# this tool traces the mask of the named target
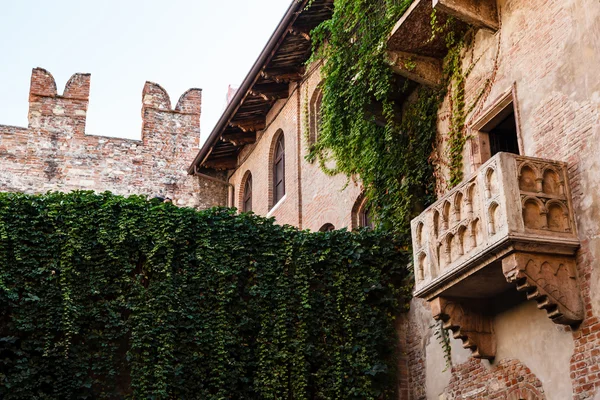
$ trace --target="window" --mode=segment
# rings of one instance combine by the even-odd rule
[[[500,152],[507,152],[520,155],[518,118],[515,107],[515,88],[507,92],[478,120],[473,125],[471,129],[473,130],[472,150],[474,166],[474,170],[490,158]]]
[[[249,173],[246,179],[243,191],[243,203],[242,208],[243,212],[248,212],[252,211],[252,177]]]
[[[364,227],[372,229],[374,229],[374,225],[372,219],[371,212],[370,208],[365,205],[367,204],[363,204],[359,212],[359,225],[360,227]]]
[[[318,230],[321,232],[328,232],[336,230],[334,225],[330,223],[326,223]]]
[[[515,115],[511,107],[510,113],[500,122],[488,131],[491,157],[500,152],[507,152],[515,154],[519,154],[519,149],[516,126]]]
[[[309,140],[309,144],[314,144],[318,137],[320,129],[321,123],[321,109],[323,94],[321,89],[317,88],[314,92],[310,102],[310,121]]]
[[[285,149],[284,136],[282,132],[278,138],[275,147],[273,163],[273,205],[277,204],[285,195]]]
[[[368,205],[367,201],[363,194],[361,194],[356,201],[353,207],[352,212],[352,225],[353,229],[364,227],[374,229],[375,225],[372,218],[372,211]]]

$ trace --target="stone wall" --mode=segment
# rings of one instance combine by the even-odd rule
[[[121,195],[138,194],[171,198],[178,205],[205,208],[216,205],[227,205],[227,187],[221,183],[187,175],[186,170],[199,149],[200,131],[201,89],[191,89],[182,95],[173,110],[168,94],[157,84],[146,82],[143,91],[142,118],[143,122],[141,140],[132,140],[101,136],[85,135],[85,128],[90,86],[90,74],[74,74],[67,83],[62,95],[58,93],[54,79],[50,73],[38,67],[32,73],[29,101],[28,128],[0,126],[0,190],[31,193],[42,193],[52,190],[64,191],[79,190],[109,191]]]
[[[445,372],[441,349],[430,326],[434,322],[429,311],[418,298],[413,301],[413,309],[408,316],[401,345],[408,371],[405,379],[411,384],[402,399],[577,399],[600,399],[600,224],[600,78],[598,67],[600,60],[600,3],[594,0],[498,0],[501,28],[495,33],[478,29],[464,52],[463,69],[471,71],[465,82],[467,108],[475,107],[467,117],[468,136],[474,138],[473,125],[508,91],[513,90],[522,155],[567,162],[578,234],[581,245],[577,255],[578,277],[586,315],[580,325],[569,327],[555,326],[532,301],[524,300],[493,317],[498,348],[496,358],[492,361],[469,359],[469,352],[461,348],[460,342],[452,341],[452,369]],[[464,171],[466,177],[479,167],[475,140],[469,140],[464,152]],[[449,105],[447,100],[439,113],[440,149],[443,154],[447,137]],[[440,194],[446,191],[442,184]]]

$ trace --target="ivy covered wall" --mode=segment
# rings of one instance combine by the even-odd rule
[[[333,17],[319,25],[311,34],[314,40],[312,61],[321,60],[322,88],[321,123],[318,137],[307,157],[308,162],[318,161],[324,170],[332,175],[338,173],[359,177],[364,187],[371,212],[381,227],[401,235],[409,234],[409,222],[416,212],[435,199],[435,173],[431,158],[434,148],[438,107],[444,92],[423,87],[414,90],[407,81],[404,85],[395,77],[386,57],[387,39],[394,25],[414,0],[335,0]],[[412,91],[411,100],[403,105],[399,99],[408,96]],[[328,168],[331,159],[335,161],[335,169]]]
[[[372,399],[393,397],[396,377],[394,315],[403,309],[408,256],[393,238],[377,231],[312,233],[274,224],[273,220],[227,210],[196,211],[138,197],[124,198],[107,193],[75,192],[71,194],[53,193],[41,196],[0,193],[0,399],[119,399],[124,398],[177,399]]]

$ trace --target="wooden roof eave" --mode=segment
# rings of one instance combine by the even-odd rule
[[[307,0],[293,0],[285,14],[238,90],[222,115],[204,144],[188,169],[188,174],[194,174],[197,168],[203,164],[210,155],[213,149],[221,139],[223,132],[229,127],[232,119],[243,105],[245,100],[250,96],[259,97],[265,105],[265,108],[270,108],[274,99],[268,98],[268,94],[264,93],[266,98],[264,98],[259,92],[251,94],[251,90],[259,79],[265,79],[262,73],[269,62],[275,55],[278,49],[285,39],[295,21],[306,6]]]

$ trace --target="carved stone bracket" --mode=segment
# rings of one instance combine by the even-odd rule
[[[546,310],[552,321],[558,324],[571,325],[582,322],[584,311],[579,289],[574,256],[568,256],[517,252],[505,257],[502,261],[503,272],[508,282],[517,283],[517,290],[527,293],[527,299],[533,299],[538,303],[538,308]]]
[[[499,29],[498,12],[495,0],[433,0],[434,9],[444,12],[461,20],[473,26],[490,30],[495,32]]]
[[[443,321],[443,327],[452,331],[454,338],[462,340],[464,348],[471,349],[473,358],[486,359],[494,359],[496,351],[496,344],[494,335],[492,318],[482,312],[485,304],[481,299],[459,299],[453,298],[437,297],[430,302],[430,304],[434,318]]]

